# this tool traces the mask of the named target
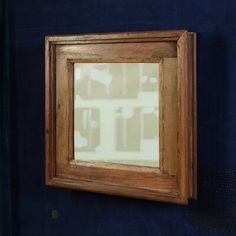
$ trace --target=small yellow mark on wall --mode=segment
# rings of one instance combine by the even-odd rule
[[[55,209],[54,208],[51,212],[51,219],[56,220],[58,217],[58,211]]]

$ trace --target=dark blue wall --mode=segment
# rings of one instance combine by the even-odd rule
[[[17,83],[16,121],[17,125],[17,152],[14,165],[14,204],[15,208],[14,225],[15,234],[24,236],[71,235],[136,235],[236,235],[236,94],[236,0],[125,0],[15,0],[13,7],[14,30],[15,38],[15,72]],[[199,201],[191,202],[189,206],[180,206],[155,202],[130,199],[69,190],[45,187],[44,179],[44,36],[51,34],[73,34],[91,32],[130,31],[171,29],[187,29],[198,33],[198,143]]]

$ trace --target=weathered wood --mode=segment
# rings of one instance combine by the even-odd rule
[[[177,41],[181,35],[186,31],[184,30],[167,30],[163,31],[148,31],[142,32],[144,31],[136,32],[131,32],[109,33],[84,34],[76,35],[68,35],[46,36],[46,40],[56,44],[75,44],[82,43],[86,44],[91,43],[91,44],[100,43],[128,42],[135,42],[152,41],[156,42],[169,41]]]
[[[177,172],[177,176],[179,187],[180,198],[187,200],[189,196],[189,171],[188,167],[189,157],[188,149],[189,151],[188,143],[189,145],[188,138],[188,118],[189,120],[188,113],[188,33],[184,32],[180,37],[177,43],[178,65],[178,79],[177,83],[178,97],[178,149]]]
[[[161,170],[165,173],[172,175],[176,175],[177,169],[178,139],[178,109],[177,104],[178,100],[177,79],[177,58],[163,58],[160,64],[160,79],[161,77],[160,86],[160,136],[159,134],[160,140],[160,154],[161,158],[160,162]]]
[[[56,45],[58,57],[64,57],[68,59],[88,59],[97,61],[95,62],[105,61],[109,62],[115,60],[124,59],[132,59],[141,60],[145,59],[150,60],[157,58],[164,57],[176,57],[177,55],[176,42],[151,42],[135,43],[131,42],[127,43],[123,42],[124,43],[116,43],[110,44],[112,43],[102,44],[93,44],[75,45],[60,45]]]

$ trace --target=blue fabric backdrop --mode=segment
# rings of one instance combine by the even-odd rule
[[[236,235],[236,75],[236,2],[232,0],[129,0],[79,0],[15,0],[12,5],[14,12],[15,50],[17,101],[15,105],[17,113],[16,119],[17,151],[14,161],[14,223],[14,229],[15,235],[29,236],[74,235],[110,235],[114,236],[131,235]],[[198,177],[198,200],[190,202],[189,206],[181,206],[148,201],[130,199],[62,189],[46,187],[44,183],[44,36],[51,34],[74,34],[90,32],[127,31],[173,29],[183,29],[198,32]]]
[[[15,136],[13,132],[14,128],[16,128],[14,116],[15,114],[13,107],[15,100],[15,94],[14,96],[16,82],[14,78],[13,57],[14,50],[12,38],[12,33],[11,29],[12,25],[11,11],[8,4],[8,1],[0,0],[0,235],[12,235],[12,225],[13,220],[12,213],[12,195],[13,191],[12,184],[12,164],[13,157],[16,153]]]

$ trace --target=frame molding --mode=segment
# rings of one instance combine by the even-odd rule
[[[196,126],[196,34],[185,30],[175,30],[171,31],[159,31],[137,32],[94,34],[63,36],[45,36],[45,125],[46,185],[54,186],[124,196],[183,204],[187,204],[190,197],[196,199],[197,195]],[[163,58],[177,58],[177,67],[176,90],[177,128],[176,133],[177,137],[176,158],[172,155],[166,155],[166,159],[161,159],[160,168],[134,166],[108,163],[77,162],[73,160],[73,139],[72,135],[73,122],[73,62],[160,62],[163,66]],[[163,92],[173,83],[162,85]],[[163,119],[159,121],[164,125],[168,123]],[[162,68],[162,74],[166,71]],[[164,97],[161,91],[161,98]],[[161,102],[161,106],[166,104]],[[168,132],[172,132],[169,128]]]

